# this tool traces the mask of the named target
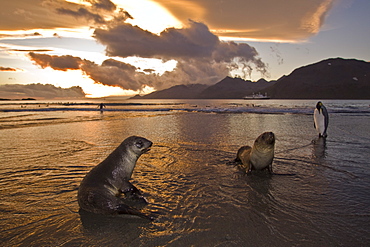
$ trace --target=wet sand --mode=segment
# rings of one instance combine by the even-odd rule
[[[313,127],[312,115],[306,114],[204,113],[197,112],[123,113],[112,112],[64,113],[54,113],[59,121],[0,129],[1,150],[0,191],[2,199],[0,204],[2,228],[0,238],[5,246],[249,246],[366,246],[370,244],[370,197],[368,190],[370,183],[370,134],[368,130],[368,114],[332,114],[327,140],[319,139]],[[156,216],[156,220],[150,222],[131,216],[109,217],[80,213],[76,197],[79,184],[86,173],[108,155],[122,140],[131,135],[143,136],[154,142],[151,151],[140,158],[134,171],[132,183],[141,190],[150,203],[142,211]],[[273,131],[277,135],[276,152],[273,168],[276,174],[270,175],[261,171],[246,177],[233,163],[238,147],[251,143],[263,131]]]

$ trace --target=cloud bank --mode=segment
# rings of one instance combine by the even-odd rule
[[[216,83],[229,74],[231,70],[239,69],[246,75],[255,69],[263,74],[267,73],[266,65],[262,62],[254,48],[245,43],[225,42],[220,41],[218,37],[211,33],[206,24],[190,21],[189,26],[181,29],[170,28],[157,35],[127,23],[109,25],[105,28],[97,28],[94,33],[96,40],[106,46],[106,52],[107,56],[124,58],[135,56],[145,58],[155,58],[165,60],[177,60],[177,67],[172,71],[168,71],[160,76],[151,70],[141,70],[129,64],[112,59],[108,59],[99,65],[93,62],[69,55],[59,56],[30,52],[29,56],[35,63],[43,68],[50,67],[54,69],[63,71],[80,69],[97,83],[112,86],[117,86],[127,90],[140,90],[147,86],[157,89],[163,89],[174,85],[199,83],[206,84]]]
[[[191,19],[206,23],[216,35],[239,38],[291,41],[304,40],[313,35],[319,32],[325,18],[335,2],[335,0],[287,0],[283,1],[269,0],[232,0],[226,1],[204,0],[170,1],[164,0],[153,0],[164,7],[177,18],[184,23],[190,18]]]
[[[159,34],[155,34],[126,22],[132,16],[124,10],[119,8],[110,0],[85,0],[78,4],[60,0],[50,1],[44,0],[41,5],[46,8],[52,9],[57,16],[62,16],[69,20],[73,18],[83,25],[87,23],[94,28],[94,39],[106,47],[106,55],[111,58],[99,64],[77,57],[68,55],[60,56],[29,52],[29,58],[42,68],[49,67],[60,71],[80,70],[97,83],[112,86],[117,86],[129,90],[140,90],[148,86],[158,90],[181,84],[190,84],[195,83],[212,84],[217,82],[235,70],[245,79],[254,71],[261,72],[261,77],[268,75],[267,66],[260,58],[256,49],[245,43],[227,42],[221,41],[215,33],[242,37],[246,36],[253,37],[264,36],[270,38],[299,39],[318,32],[328,11],[329,11],[334,0],[309,0],[300,2],[299,6],[294,4],[293,0],[288,0],[277,5],[273,0],[251,1],[225,1],[195,0],[172,2],[160,0],[156,1],[184,22],[183,28],[167,28]],[[154,58],[164,61],[175,60],[177,64],[174,70],[159,74],[148,68],[139,68],[120,61],[129,57]],[[290,11],[289,15],[284,14],[295,5],[294,11]],[[197,21],[187,20],[192,17]]]
[[[77,86],[72,87],[68,88],[55,87],[54,85],[46,84],[41,84],[29,84],[25,85],[21,84],[10,84],[0,85],[0,98],[9,98],[13,99],[28,98],[48,99],[63,98],[78,98],[85,97],[85,94],[81,87]]]
[[[50,67],[54,69],[55,70],[67,71],[68,70],[75,70],[80,69],[80,65],[84,62],[81,58],[70,56],[72,55],[58,56],[53,56],[45,54],[40,54],[33,52],[29,52],[29,56],[35,63],[43,68]]]
[[[19,70],[18,69],[9,67],[6,67],[0,66],[0,71],[10,72],[14,72]]]
[[[172,15],[185,24],[191,19],[199,22],[206,23],[213,33],[219,36],[254,39],[291,41],[304,40],[313,35],[317,34],[322,26],[325,18],[337,0],[300,0],[298,4],[296,0],[277,1],[273,0],[231,0],[227,1],[207,0],[188,0],[184,1],[152,0],[168,10]],[[0,16],[0,30],[18,30],[50,28],[76,28],[106,22],[108,15],[113,16],[120,10],[111,0],[86,0],[80,1],[81,4],[73,3],[62,0],[19,0],[15,1],[5,1],[1,4],[3,11]],[[85,3],[90,3],[88,7]]]

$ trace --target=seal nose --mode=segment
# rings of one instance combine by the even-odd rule
[[[147,147],[142,150],[143,153],[145,153],[149,151],[150,151],[150,149],[153,144],[154,143],[148,140],[147,141]]]
[[[275,142],[275,136],[273,132],[265,132],[264,138],[267,142],[271,144]]]

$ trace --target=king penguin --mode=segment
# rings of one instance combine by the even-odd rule
[[[320,100],[318,103],[317,101],[316,107],[314,111],[314,126],[319,133],[319,137],[323,137],[326,138],[327,136],[327,131],[329,120],[329,116],[326,108]]]

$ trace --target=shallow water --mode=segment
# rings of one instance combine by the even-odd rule
[[[261,105],[251,107],[244,101],[189,101],[172,104],[128,106],[135,110],[98,111],[88,110],[14,111],[0,112],[0,185],[1,239],[5,246],[247,246],[368,246],[370,242],[370,166],[370,140],[368,102],[324,102],[330,111],[330,125],[326,142],[318,138],[313,126],[312,113],[315,101],[282,101],[252,102]],[[142,211],[156,216],[156,220],[151,222],[131,216],[109,217],[80,213],[76,197],[79,184],[86,173],[103,159],[127,137],[133,135],[140,135],[154,142],[151,151],[140,158],[134,171],[132,183],[141,190],[150,203]],[[246,177],[233,163],[238,148],[243,145],[251,145],[256,137],[264,131],[273,131],[277,137],[273,176],[260,171]],[[106,107],[127,109],[127,105],[113,106]],[[18,109],[18,105],[7,105],[7,109]],[[245,109],[265,109],[256,113]]]

